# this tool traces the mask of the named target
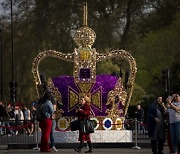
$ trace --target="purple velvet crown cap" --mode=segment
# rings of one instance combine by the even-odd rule
[[[90,91],[91,94],[95,93],[97,90],[102,89],[101,94],[101,109],[99,109],[95,104],[97,103],[93,102],[91,104],[91,108],[97,117],[98,116],[106,116],[107,114],[105,112],[107,108],[106,104],[107,102],[107,96],[109,91],[113,90],[118,79],[117,77],[110,75],[103,74],[101,75],[97,75],[96,78],[96,82],[92,87]],[[62,76],[54,78],[52,80],[55,86],[56,87],[57,87],[60,92],[62,97],[62,101],[63,105],[62,108],[64,111],[64,116],[71,116],[74,114],[74,110],[69,111],[69,106],[68,97],[69,92],[68,91],[68,87],[71,87],[76,94],[79,94],[80,92],[75,83],[74,82],[74,78],[70,76]],[[121,106],[118,107],[121,108]]]

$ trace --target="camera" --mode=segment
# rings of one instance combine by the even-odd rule
[[[82,106],[83,105],[79,104],[76,106],[76,110],[79,110]]]

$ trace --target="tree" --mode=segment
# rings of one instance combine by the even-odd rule
[[[147,94],[157,93],[159,91],[158,82],[161,70],[171,65],[175,56],[179,51],[179,15],[178,15],[180,3],[178,0],[169,1],[169,0],[111,0],[100,0],[94,1],[88,0],[88,26],[92,28],[96,33],[97,37],[94,46],[98,52],[104,53],[109,48],[114,49],[123,48],[131,53],[136,59],[138,66],[138,72],[136,80],[137,85],[143,88]],[[82,27],[83,4],[84,0],[55,0],[51,1],[45,0],[34,0],[30,1],[24,0],[19,1],[13,1],[14,11],[14,42],[16,77],[15,77],[18,84],[18,100],[25,102],[29,102],[37,97],[36,91],[31,71],[32,63],[35,57],[39,52],[50,49],[57,50],[66,53],[72,53],[76,46],[72,38],[72,36],[77,28]],[[5,100],[9,100],[9,83],[11,80],[11,50],[9,14],[10,6],[10,0],[5,0],[3,6],[3,7],[7,14],[1,17],[3,26],[3,52],[3,59],[6,59],[3,70],[4,76],[3,74]],[[72,75],[73,65],[56,60],[52,58],[46,58],[40,66],[41,72],[46,73],[46,77],[55,77],[63,74]],[[97,74],[107,72],[104,68],[105,65],[108,69],[107,73],[112,73],[111,71],[118,69],[121,67],[127,69],[126,64],[118,59],[113,59],[111,60],[97,65]]]
[[[163,27],[161,30],[157,30],[153,32],[148,33],[143,39],[140,39],[140,42],[137,42],[137,47],[135,51],[135,56],[137,60],[138,69],[137,78],[137,84],[141,85],[145,90],[148,93],[153,93],[155,94],[164,93],[164,89],[161,84],[161,72],[163,69],[170,68],[170,67],[174,61],[174,57],[177,57],[180,47],[180,43],[179,45],[180,39],[179,26],[177,26],[179,22],[179,13],[177,13],[175,17],[176,17],[172,24],[166,28]]]
[[[134,87],[132,96],[131,105],[136,105],[142,102],[144,103],[143,100],[146,95],[144,94],[146,94],[143,88],[139,86],[136,84],[134,84]]]
[[[170,68],[171,70],[171,89],[173,93],[179,93],[180,91],[180,85],[179,87],[180,83],[180,63],[179,59],[180,57],[178,53],[174,58],[174,62],[172,64]]]
[[[111,60],[107,60],[103,62],[101,62],[98,64],[97,65],[97,74],[110,74],[114,72],[118,72],[119,71],[119,67],[117,65],[113,64]]]

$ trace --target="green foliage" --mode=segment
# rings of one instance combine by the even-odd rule
[[[180,61],[179,60],[180,56],[178,53],[177,55],[174,60],[174,61],[171,66],[171,88],[172,92],[174,92],[179,93],[180,91],[180,85],[179,87],[180,83]]]
[[[133,94],[132,95],[132,99],[130,105],[134,105],[141,104],[142,101],[143,103],[143,99],[145,96],[145,90],[141,87],[136,84],[134,84]]]
[[[164,90],[160,83],[161,77],[161,70],[167,68],[171,68],[173,73],[173,90],[178,90],[178,87],[180,79],[178,70],[179,66],[179,59],[175,58],[179,56],[180,50],[180,0],[175,0],[171,1],[167,0],[155,1],[139,0],[101,0],[95,1],[87,0],[88,4],[88,24],[96,33],[97,37],[94,46],[98,52],[104,53],[109,48],[114,49],[123,48],[130,51],[137,61],[138,71],[136,79],[135,93],[131,102],[136,103],[142,100],[141,93],[148,99],[155,95],[163,92]],[[83,0],[34,0],[32,1],[22,0],[13,2],[14,14],[14,42],[15,64],[15,78],[18,84],[17,93],[17,101],[30,102],[37,98],[36,90],[32,73],[32,62],[39,52],[50,49],[59,51],[65,53],[70,53],[74,52],[75,44],[71,36],[73,35],[76,29],[82,26],[82,20],[83,12],[82,8]],[[10,0],[4,1],[3,8],[7,14],[1,17],[1,22],[3,41],[3,82],[4,100],[9,101],[9,83],[11,80],[11,74],[12,70],[11,63],[11,59],[10,16]],[[40,73],[44,73],[49,77],[56,77],[64,74],[68,75],[72,75],[73,64],[60,61],[53,58],[46,58],[40,65]],[[118,59],[114,59],[103,62],[97,64],[97,74],[110,74],[115,71],[119,71],[120,66],[125,71],[129,70],[128,64]]]
[[[167,28],[164,28],[147,34],[141,41],[142,42],[138,42],[135,55],[137,60],[138,69],[137,78],[136,82],[145,89],[147,93],[162,94],[164,90],[164,88],[161,84],[161,71],[166,68],[170,68],[173,63],[175,59],[174,59],[180,52],[180,31],[179,33],[180,28],[177,26],[179,23],[179,18],[176,18],[172,24]],[[178,81],[180,79],[177,75],[176,77]]]
[[[114,72],[118,72],[119,71],[119,67],[115,64],[113,64],[111,60],[106,60],[108,61],[104,61],[97,64],[97,74],[110,74]]]

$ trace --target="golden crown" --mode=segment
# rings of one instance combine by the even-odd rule
[[[96,38],[96,34],[91,28],[87,27],[87,5],[85,2],[84,9],[84,22],[83,27],[79,28],[74,35],[74,39],[79,48],[75,49],[73,53],[65,54],[54,50],[50,50],[44,51],[38,54],[35,58],[32,64],[32,71],[34,78],[38,94],[41,95],[42,93],[40,88],[42,84],[40,79],[39,70],[39,65],[41,61],[47,57],[54,57],[65,61],[74,62],[74,67],[73,74],[74,82],[79,89],[79,94],[70,88],[69,89],[69,95],[68,101],[70,109],[67,111],[71,111],[78,100],[80,96],[85,94],[89,96],[92,101],[96,102],[95,105],[101,109],[102,100],[101,99],[101,90],[99,90],[95,93],[91,94],[90,91],[92,87],[96,81],[96,63],[115,57],[119,57],[119,58],[127,60],[129,64],[130,70],[130,74],[128,80],[127,87],[126,91],[123,87],[122,80],[121,78],[118,79],[114,89],[108,92],[106,105],[112,104],[112,107],[105,112],[111,117],[118,117],[119,113],[127,114],[128,107],[131,99],[137,69],[135,60],[130,53],[124,50],[115,50],[111,51],[107,54],[101,54],[96,52],[96,50],[91,48]],[[61,94],[58,90],[53,84],[52,80],[49,80],[48,84],[56,95],[57,100],[59,100],[62,104],[61,98]],[[115,101],[117,96],[123,107],[122,109],[118,109],[117,105],[118,105]],[[81,78],[80,75],[84,71],[90,76]]]

